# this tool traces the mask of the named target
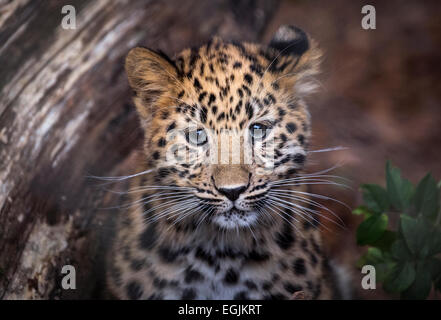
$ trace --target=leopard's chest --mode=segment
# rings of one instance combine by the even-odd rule
[[[202,255],[195,250],[180,261],[179,269],[168,283],[174,282],[175,286],[164,287],[160,295],[165,299],[212,299],[216,300],[245,299],[289,299],[294,291],[309,290],[307,277],[297,278],[287,270],[283,271],[277,261],[268,258],[263,261],[254,261],[244,256],[218,257],[214,260],[208,255]]]
[[[226,300],[243,298],[252,299],[261,299],[262,295],[258,291],[258,286],[255,282],[262,282],[255,273],[258,267],[251,268],[244,265],[243,259],[238,258],[234,259],[220,259],[213,263],[208,263],[190,255],[182,262],[182,267],[183,271],[176,275],[176,279],[179,284],[174,290],[170,290],[169,294],[165,293],[165,298],[178,299],[221,299]]]

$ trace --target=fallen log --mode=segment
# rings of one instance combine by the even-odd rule
[[[98,209],[118,205],[118,196],[88,179],[87,175],[110,176],[133,173],[136,154],[142,135],[131,100],[131,95],[123,68],[123,59],[130,48],[139,45],[160,49],[171,55],[185,47],[198,44],[216,34],[228,39],[258,40],[276,4],[277,0],[259,1],[121,1],[70,1],[76,12],[76,29],[61,28],[63,2],[54,0],[44,1],[16,0],[0,6],[0,299],[39,299],[100,298],[104,276],[103,257],[109,239],[115,210]],[[61,270],[63,265],[73,265],[76,270],[77,290],[62,290],[61,285]],[[124,191],[124,183],[113,187]]]

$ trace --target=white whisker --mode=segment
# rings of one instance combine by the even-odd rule
[[[325,149],[311,150],[307,151],[307,153],[318,153],[327,152],[338,151],[350,149],[348,147],[336,146],[338,147],[323,148]]]

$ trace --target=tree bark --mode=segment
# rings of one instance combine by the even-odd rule
[[[259,39],[278,0],[208,1],[122,1],[68,1],[76,10],[76,30],[61,28],[63,1],[52,0],[44,1],[16,0],[0,4],[0,299],[44,299],[101,298],[104,275],[103,257],[112,232],[113,218],[117,209],[100,209],[116,205],[120,202],[118,195],[107,189],[125,190],[125,183],[102,186],[87,175],[108,176],[134,174],[137,151],[142,137],[123,68],[124,57],[130,48],[140,45],[162,50],[170,55],[186,47],[199,44],[217,33],[227,39],[252,40]],[[62,265],[72,265],[76,268],[77,290],[65,290],[61,289]]]

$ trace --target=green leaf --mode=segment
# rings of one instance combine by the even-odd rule
[[[395,259],[399,261],[405,261],[412,260],[413,256],[412,257],[412,253],[409,249],[405,241],[401,239],[398,240],[392,244],[391,249],[391,256]]]
[[[391,165],[389,160],[386,165],[386,176],[387,190],[389,198],[390,203],[398,210],[402,211],[406,211],[410,206],[411,201],[414,192],[414,188],[410,181],[401,178],[401,174],[399,169]]]
[[[383,255],[380,249],[373,247],[369,247],[367,251],[362,257],[363,258],[359,260],[360,264],[359,266],[361,267],[368,264],[374,264],[385,261],[384,260]]]
[[[441,253],[441,232],[438,227],[433,227],[433,229],[429,236],[426,238],[425,245],[428,247],[424,250],[427,250],[429,256]]]
[[[417,299],[421,300],[422,299],[426,299],[430,292],[432,286],[431,271],[428,264],[424,264],[423,262],[418,262],[417,264],[415,278],[414,282],[401,294],[401,299],[410,299],[414,300]]]
[[[432,221],[435,221],[438,215],[439,209],[440,197],[440,193],[438,188],[436,182],[430,174],[427,174],[419,183],[416,189],[414,199],[414,203],[417,213],[421,213],[425,217]]]
[[[387,276],[384,282],[383,288],[388,292],[397,293],[401,292],[405,290],[412,284],[415,279],[415,269],[412,263],[408,262],[404,262],[406,263],[396,265],[393,269],[391,273]]]
[[[438,290],[441,291],[441,260],[437,258],[433,258],[429,260],[429,263],[431,271],[431,275],[434,283],[434,287]]]
[[[361,223],[358,228],[356,236],[358,245],[364,245],[371,244],[378,240],[382,235],[386,229],[388,221],[388,216],[384,214],[375,215],[370,217]]]
[[[437,290],[441,292],[441,277],[439,277],[436,281],[435,279],[434,286],[436,289]]]
[[[372,242],[372,246],[376,247],[384,251],[389,251],[391,246],[395,241],[397,237],[397,236],[396,232],[388,230],[385,230],[385,231],[380,238],[373,243]]]
[[[353,214],[358,215],[364,215],[365,218],[368,218],[373,215],[373,211],[372,213],[366,206],[360,206],[358,207],[352,211]]]
[[[376,272],[376,281],[379,282],[384,282],[394,269],[397,265],[397,263],[392,261],[383,261],[385,262],[374,264],[374,265]]]
[[[407,245],[411,252],[416,256],[422,257],[426,257],[429,253],[429,247],[427,244],[428,235],[431,235],[433,227],[425,221],[421,219],[417,219],[406,215],[401,215],[400,224],[403,235]]]
[[[435,280],[441,277],[441,260],[437,258],[434,257],[427,260],[429,261],[427,262],[430,269],[431,278]]]
[[[363,200],[367,207],[377,213],[381,213],[386,212],[389,208],[389,203],[388,194],[386,190],[379,185],[371,184],[365,184],[361,186],[363,193]]]

